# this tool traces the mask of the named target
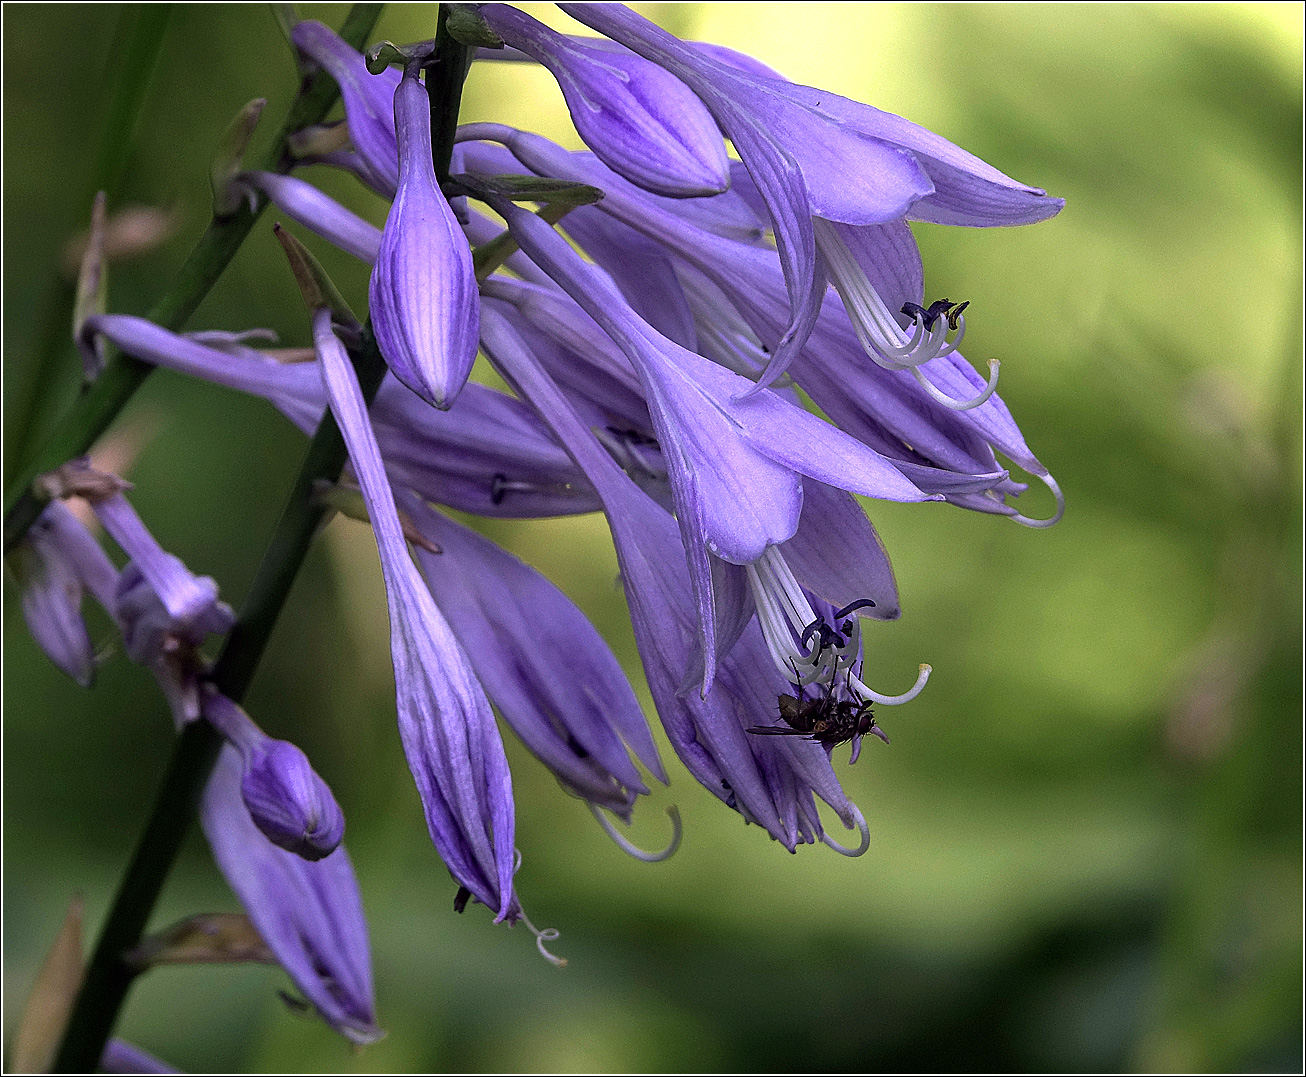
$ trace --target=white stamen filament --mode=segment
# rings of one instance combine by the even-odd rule
[[[551,953],[544,944],[556,940],[560,935],[558,929],[551,928],[537,929],[523,911],[520,915],[520,919],[535,937],[537,948],[544,958],[557,967],[565,967],[568,960]]]
[[[928,381],[920,367],[931,360],[945,357],[956,351],[965,336],[966,324],[965,314],[939,315],[932,329],[926,329],[924,315],[916,313],[910,335],[901,327],[832,223],[814,217],[815,234],[818,247],[860,342],[873,361],[888,370],[910,370],[932,399],[953,410],[968,410],[985,403],[996,389],[1000,363],[996,360],[990,360],[988,383],[978,396],[968,400],[959,400],[949,396]],[[956,323],[955,334],[949,339],[950,322]]]
[[[596,819],[615,844],[630,856],[645,863],[656,863],[669,859],[677,850],[682,840],[682,823],[678,809],[674,804],[665,810],[672,821],[673,835],[669,844],[662,850],[655,852],[648,852],[636,846],[620,833],[599,807],[591,802],[587,805]]]
[[[836,631],[837,643],[823,644],[819,627],[803,641],[803,632],[819,620],[779,549],[773,546],[768,548],[759,560],[746,566],[746,575],[757,607],[760,626],[773,663],[787,680],[800,686],[815,684],[844,688],[860,700],[886,705],[897,705],[911,701],[922,691],[929,679],[932,667],[922,663],[915,683],[907,692],[897,695],[889,695],[873,690],[854,672],[861,650],[860,619],[853,610],[842,624],[823,626]]]
[[[1066,504],[1064,495],[1059,485],[1051,475],[1035,473],[1036,477],[1040,479],[1049,489],[1055,497],[1057,506],[1053,516],[1046,519],[1037,519],[1028,517],[1022,514],[1017,514],[1011,517],[1015,522],[1031,528],[1048,528],[1058,523],[1064,514]]]
[[[832,839],[826,831],[822,828],[822,841],[841,855],[852,857],[858,857],[862,855],[869,849],[870,841],[869,828],[862,814],[855,804],[850,801],[849,805],[854,816],[856,829],[860,831],[860,842],[856,848],[847,847]]]

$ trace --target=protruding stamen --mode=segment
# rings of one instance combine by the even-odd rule
[[[911,373],[932,398],[944,406],[957,411],[969,410],[983,404],[994,394],[998,381],[1000,360],[992,358],[989,362],[989,377],[985,388],[975,397],[969,400],[960,401],[947,395],[932,384],[918,366],[911,366]]]
[[[822,841],[834,850],[842,855],[850,857],[858,857],[862,855],[869,849],[870,841],[869,827],[857,806],[850,801],[850,809],[854,816],[856,829],[860,831],[860,843],[855,849],[843,845],[831,838],[827,832],[822,831]]]
[[[1052,517],[1040,520],[1028,517],[1022,514],[1017,514],[1011,517],[1015,522],[1031,528],[1048,528],[1058,523],[1064,514],[1066,504],[1065,497],[1059,485],[1049,473],[1034,473],[1049,489],[1053,494],[1056,500],[1056,511]]]
[[[678,809],[674,804],[665,810],[673,825],[673,835],[669,844],[659,852],[648,852],[636,846],[620,833],[597,805],[589,802],[590,811],[615,844],[633,858],[648,863],[657,863],[668,859],[678,850],[682,837],[682,823]]]
[[[537,948],[544,958],[557,967],[565,967],[568,960],[551,953],[544,944],[556,940],[560,934],[558,930],[553,928],[537,929],[527,916],[522,912],[520,919],[535,937]]]
[[[886,705],[899,705],[909,702],[918,696],[925,686],[932,672],[932,667],[928,664],[921,664],[916,682],[908,691],[900,695],[892,696],[884,695],[871,689],[855,676],[851,678],[851,686],[856,694],[876,703]]]

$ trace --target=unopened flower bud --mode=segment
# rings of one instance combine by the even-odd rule
[[[239,706],[215,691],[209,691],[203,701],[203,715],[240,751],[242,762],[241,794],[250,816],[261,832],[274,844],[307,860],[319,860],[333,852],[343,839],[344,816],[328,786],[314,770],[303,752],[291,743],[268,737]]]

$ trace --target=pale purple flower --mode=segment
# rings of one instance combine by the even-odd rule
[[[369,940],[359,889],[348,854],[342,845],[323,858],[312,862],[273,844],[253,822],[241,792],[243,768],[239,751],[229,744],[223,748],[203,796],[199,817],[217,864],[245,908],[254,927],[300,991],[327,1023],[356,1044],[372,1043],[382,1035],[376,1024]]]
[[[508,43],[540,62],[557,80],[578,133],[603,161],[620,174],[643,188],[672,197],[705,196],[725,191],[730,182],[724,143],[709,112],[677,76],[631,53],[593,47],[584,40],[559,34],[521,11],[499,3],[480,6],[479,15]]]
[[[89,590],[102,607],[112,612],[118,573],[101,547],[67,506],[58,500],[47,505],[15,553],[14,564],[19,576],[24,617],[33,637],[51,661],[84,688],[90,688],[95,672],[95,652],[80,612],[84,592]]]
[[[692,774],[709,791],[792,850],[798,843],[824,839],[812,794],[828,802],[849,828],[866,826],[840,788],[824,751],[812,742],[752,736],[745,731],[760,715],[772,711],[785,682],[769,666],[756,625],[748,629],[722,664],[706,693],[680,691],[695,652],[699,618],[685,565],[685,554],[673,518],[630,481],[584,426],[568,401],[534,360],[507,321],[488,307],[482,325],[482,342],[498,369],[544,416],[600,492],[616,550],[638,646],[657,709],[673,747]]]
[[[369,287],[369,307],[377,344],[395,376],[426,401],[442,409],[450,407],[466,381],[476,356],[479,299],[470,249],[459,224],[437,183],[431,156],[430,102],[424,86],[414,75],[404,78],[395,92],[394,105],[400,167],[398,189],[384,228]]]
[[[1056,214],[1064,203],[1039,189],[1020,184],[944,139],[904,119],[818,89],[771,78],[715,58],[685,44],[620,4],[561,4],[567,13],[676,75],[699,96],[738,151],[769,211],[788,290],[790,313],[787,329],[759,384],[770,384],[786,367],[811,330],[825,286],[823,269],[817,254],[815,218],[852,225],[881,224],[908,216],[947,224],[992,225],[1032,223]]]
[[[352,366],[331,327],[328,310],[314,313],[314,337],[329,402],[348,448],[376,535],[388,600],[400,732],[408,762],[420,794],[432,840],[455,880],[501,920],[516,921],[522,914],[514,890],[514,814],[511,780],[502,744],[487,698],[467,658],[409,555],[392,494]]]
[[[203,717],[239,752],[242,766],[241,795],[253,821],[268,839],[276,845],[313,862],[333,853],[344,836],[344,817],[329,787],[315,772],[304,753],[293,744],[267,736],[237,704],[211,688],[204,693],[201,705]]]
[[[703,652],[707,658],[704,688],[710,683],[715,645],[710,553],[737,565],[755,561],[768,546],[792,537],[799,522],[802,488],[799,473],[868,496],[915,502],[928,498],[887,461],[841,431],[773,393],[765,392],[740,399],[751,382],[667,340],[636,316],[606,276],[581,259],[562,237],[536,215],[505,204],[494,207],[504,216],[520,246],[562,286],[625,352],[641,378],[657,437],[667,463],[679,523],[700,608]]]

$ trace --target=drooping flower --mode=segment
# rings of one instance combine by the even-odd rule
[[[547,579],[490,541],[408,496],[402,503],[421,533],[440,549],[439,556],[418,548],[416,555],[438,607],[443,610],[494,706],[527,746],[573,793],[628,820],[636,795],[648,792],[629,756],[626,745],[661,782],[667,780],[639,704],[616,658],[585,615]]]
[[[243,767],[239,751],[231,744],[224,747],[204,792],[200,813],[201,824],[219,868],[243,904],[255,928],[299,990],[329,1025],[357,1044],[371,1043],[382,1035],[376,1024],[369,940],[359,889],[348,854],[343,846],[313,862],[273,844],[251,819],[242,792]]]
[[[488,307],[482,325],[482,344],[502,374],[546,419],[602,496],[617,555],[638,646],[657,709],[672,746],[695,778],[709,791],[792,850],[800,842],[824,839],[812,795],[827,801],[849,828],[866,825],[839,787],[824,752],[814,743],[751,736],[745,730],[776,704],[769,688],[784,683],[757,655],[762,642],[755,626],[748,629],[722,664],[709,690],[681,692],[685,674],[693,663],[699,618],[675,521],[626,476],[585,427],[566,398],[536,362],[508,322]]]
[[[801,474],[866,495],[904,501],[928,499],[890,463],[834,427],[779,396],[765,392],[740,400],[748,381],[661,336],[633,312],[607,277],[582,260],[556,231],[535,215],[504,203],[498,207],[523,250],[542,266],[622,349],[640,375],[656,434],[667,462],[675,505],[701,614],[703,652],[707,660],[703,687],[710,685],[716,648],[710,554],[740,565],[755,561],[769,545],[789,539],[797,528],[801,504]]]
[[[88,589],[103,608],[112,612],[118,573],[100,546],[64,503],[55,500],[47,505],[16,551],[14,564],[20,580],[23,614],[35,641],[55,665],[86,689],[90,687],[95,673],[95,652],[81,614],[82,595]]]
[[[426,401],[441,409],[450,408],[466,381],[476,356],[479,301],[471,253],[460,227],[437,182],[431,156],[430,101],[415,73],[405,76],[394,94],[394,117],[398,135],[399,185],[382,236],[369,287],[369,308],[378,346],[395,376]]]
[[[856,226],[881,224],[908,216],[948,224],[991,225],[1031,223],[1056,214],[1064,203],[1039,189],[1020,184],[944,139],[904,119],[825,91],[773,78],[730,64],[682,42],[620,4],[561,4],[567,13],[678,76],[703,102],[736,147],[770,215],[791,304],[787,329],[759,384],[768,385],[783,372],[810,332],[826,285],[818,256],[814,218]]]
[[[469,661],[410,558],[391,491],[352,366],[331,325],[329,310],[314,312],[314,339],[329,404],[343,435],[373,524],[387,592],[400,733],[408,763],[419,791],[433,842],[457,883],[494,912],[496,920],[516,921],[522,913],[514,891],[514,812],[511,781],[503,746],[486,697]]]

